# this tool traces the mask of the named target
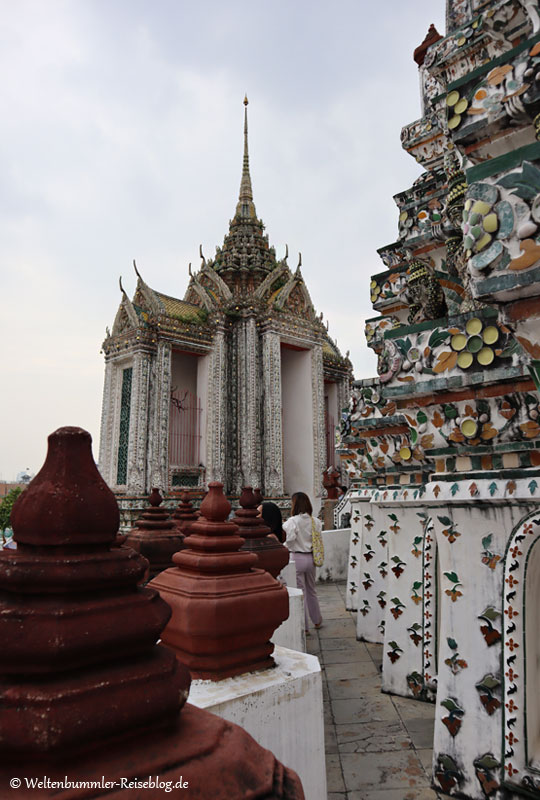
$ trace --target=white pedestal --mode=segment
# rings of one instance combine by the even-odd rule
[[[288,563],[281,572],[278,577],[282,579],[287,587],[297,588],[297,584],[296,569],[295,563],[291,555]]]
[[[351,529],[326,530],[322,530],[322,535],[324,550],[324,563],[322,567],[316,567],[316,581],[343,581],[347,579],[350,537]]]
[[[288,586],[287,589],[289,596],[289,617],[276,630],[271,640],[275,645],[297,651],[305,652],[306,648],[305,644],[304,615],[304,602],[302,590]]]
[[[315,656],[276,646],[274,656],[277,666],[273,669],[250,673],[216,682],[194,680],[191,686],[189,702],[243,727],[262,746],[270,750],[282,763],[296,771],[302,780],[306,800],[327,800],[324,739],[322,681],[319,661]]]

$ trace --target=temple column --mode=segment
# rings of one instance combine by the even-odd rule
[[[208,376],[208,399],[206,453],[206,482],[218,480],[225,483],[225,472],[226,400],[226,347],[224,330],[221,328],[216,331],[213,348],[209,355]]]
[[[151,382],[150,413],[148,415],[148,401],[144,408],[139,407],[139,417],[141,429],[144,424],[143,419],[151,419],[148,434],[148,456],[146,492],[155,487],[166,493],[169,487],[169,477],[168,473],[169,461],[168,455],[169,435],[169,423],[171,380],[171,345],[167,342],[160,342],[156,354]],[[141,459],[146,451],[141,449]],[[144,439],[141,434],[141,444]]]
[[[127,478],[126,485],[128,493],[139,494],[145,492],[146,465],[146,455],[148,435],[148,413],[151,357],[149,353],[143,352],[136,352],[133,357],[132,367],[129,431],[127,463]]]
[[[99,469],[105,481],[111,486],[116,483],[116,477],[113,472],[115,432],[115,404],[116,406],[118,369],[112,360],[106,360],[103,395],[100,436]]]
[[[311,352],[312,390],[313,436],[313,492],[314,498],[322,496],[322,473],[325,467],[326,453],[325,419],[324,410],[324,385],[322,345],[316,345]]]
[[[237,396],[237,430],[236,434],[239,438],[239,467],[234,477],[234,491],[240,493],[244,485],[258,486],[260,482],[261,471],[260,466],[261,458],[259,438],[259,412],[257,400],[259,381],[257,335],[255,319],[251,317],[242,323],[239,329],[237,341],[238,347]]]
[[[337,417],[335,421],[336,426],[340,429],[341,425],[342,415],[343,409],[347,407],[350,399],[351,387],[351,380],[347,377],[337,383]]]
[[[264,447],[263,475],[264,495],[268,497],[282,496],[284,491],[283,486],[282,420],[281,399],[282,395],[281,380],[281,362],[280,339],[277,333],[269,331],[262,335],[262,365],[263,399]]]

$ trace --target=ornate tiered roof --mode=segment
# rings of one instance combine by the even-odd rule
[[[248,271],[255,279],[255,285],[259,284],[267,274],[277,267],[276,257],[274,248],[269,246],[268,238],[264,233],[264,224],[257,216],[255,207],[249,165],[247,108],[248,102],[247,95],[244,99],[244,148],[242,174],[238,201],[235,214],[229,225],[229,233],[225,236],[222,248],[217,248],[215,259],[209,263],[224,279],[231,288],[238,283],[238,273]]]
[[[300,254],[296,271],[288,266],[288,247],[283,258],[277,261],[274,247],[270,246],[262,221],[258,218],[254,202],[249,160],[247,107],[249,101],[244,97],[244,140],[242,170],[239,194],[234,216],[229,224],[229,230],[213,259],[206,259],[200,247],[201,265],[199,270],[189,269],[190,280],[183,300],[154,290],[144,280],[133,262],[138,281],[133,300],[129,299],[121,285],[122,299],[114,324],[103,345],[106,355],[124,351],[131,344],[156,346],[158,339],[165,338],[180,347],[199,352],[211,347],[217,323],[225,321],[230,328],[238,317],[257,315],[262,326],[272,319],[284,334],[322,342],[325,368],[334,373],[351,373],[352,366],[347,356],[342,356],[335,342],[330,337],[321,315],[317,315],[301,271],[302,259]]]

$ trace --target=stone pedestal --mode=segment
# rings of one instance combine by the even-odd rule
[[[180,534],[166,509],[161,507],[162,499],[159,490],[153,488],[149,499],[150,507],[145,510],[133,528],[126,536],[126,544],[144,556],[149,561],[149,575],[150,579],[172,565],[172,555],[182,548],[184,536]]]
[[[292,556],[289,556],[289,561],[286,565],[282,570],[279,577],[285,584],[288,587],[297,588],[296,566]]]
[[[180,719],[178,715],[188,696],[191,675],[168,648],[156,644],[171,611],[155,590],[137,587],[148,562],[132,549],[118,544],[119,511],[113,495],[100,476],[91,456],[91,435],[77,428],[62,428],[49,437],[49,450],[44,466],[11,512],[17,551],[0,551],[0,746],[5,757],[0,768],[0,797],[8,797],[14,788],[19,797],[76,798],[104,796],[123,800],[159,796],[171,780],[170,798],[210,798],[224,800],[235,797],[304,798],[298,777],[280,764],[270,752],[261,749],[244,730],[189,705]],[[153,780],[158,786],[144,785]]]
[[[349,549],[349,555],[347,575],[346,606],[347,610],[354,611],[358,610],[358,602],[361,574],[362,542],[362,534],[363,518],[366,513],[369,517],[369,502],[370,492],[367,488],[352,491],[350,496],[351,510],[351,535]]]
[[[275,647],[276,668],[224,680],[217,684],[206,681],[193,681],[190,697],[192,704],[209,710],[223,718],[240,725],[254,737],[258,743],[274,752],[282,762],[296,771],[301,779],[308,800],[327,800],[325,762],[322,681],[319,661],[315,656]]]
[[[287,587],[289,598],[289,617],[279,627],[274,633],[271,640],[276,646],[284,647],[293,650],[305,652],[306,648],[305,639],[305,632],[304,601],[302,589]]]

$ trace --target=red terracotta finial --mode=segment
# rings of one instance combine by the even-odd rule
[[[264,500],[260,488],[255,488],[253,491],[254,496],[255,500],[257,506],[261,505]]]
[[[77,427],[64,427],[57,430],[48,437],[48,451],[44,465],[15,505],[12,514],[14,539],[18,544],[67,545],[85,546],[89,544],[110,544],[114,539],[119,526],[119,512],[115,497],[98,472],[92,456],[90,434]]]
[[[99,475],[91,454],[91,435],[79,428],[61,428],[50,436],[46,463],[14,506],[12,519],[18,550],[0,552],[0,632],[3,644],[0,653],[0,748],[14,758],[63,751],[70,752],[176,715],[187,696],[190,679],[187,672],[165,648],[154,646],[171,612],[154,590],[136,588],[145,567],[145,560],[128,548],[114,546],[119,516],[116,500]],[[128,693],[138,691],[144,681],[145,703],[134,703]]]
[[[186,491],[182,492],[180,501],[176,510],[172,518],[178,532],[184,537],[187,535],[191,525],[199,518],[199,513],[194,510],[189,492]]]
[[[193,677],[219,680],[226,677],[272,666],[273,645],[269,641],[275,629],[288,615],[288,595],[286,589],[263,570],[253,568],[257,563],[257,555],[240,549],[245,540],[238,535],[238,525],[226,520],[231,507],[223,493],[221,482],[209,483],[209,491],[201,506],[202,517],[192,525],[184,543],[186,548],[172,557],[176,567],[161,573],[150,585],[157,588],[173,609],[172,619],[162,634],[162,641],[174,650],[191,671]]]
[[[234,520],[239,527],[240,535],[246,540],[240,549],[255,553],[259,560],[259,566],[267,571],[275,578],[288,563],[290,556],[288,549],[281,544],[277,539],[268,535],[272,532],[262,517],[258,515],[257,504],[252,487],[243,487],[239,501],[241,508],[237,510]]]
[[[223,484],[219,482],[210,482],[208,485],[208,492],[201,504],[200,511],[206,520],[214,522],[221,522],[226,520],[231,510],[231,505],[223,493]]]
[[[157,507],[161,504],[163,499],[159,490],[159,488],[152,488],[151,493],[149,497],[149,502],[152,507]]]
[[[153,488],[149,498],[149,507],[145,509],[131,530],[126,537],[126,544],[141,553],[149,561],[149,578],[153,577],[172,565],[172,555],[183,547],[184,536],[180,533],[166,508],[161,505],[163,499],[158,488]]]
[[[413,57],[418,66],[422,66],[428,49],[432,45],[443,38],[439,33],[433,24],[431,24],[425,37],[421,44],[414,50]]]

